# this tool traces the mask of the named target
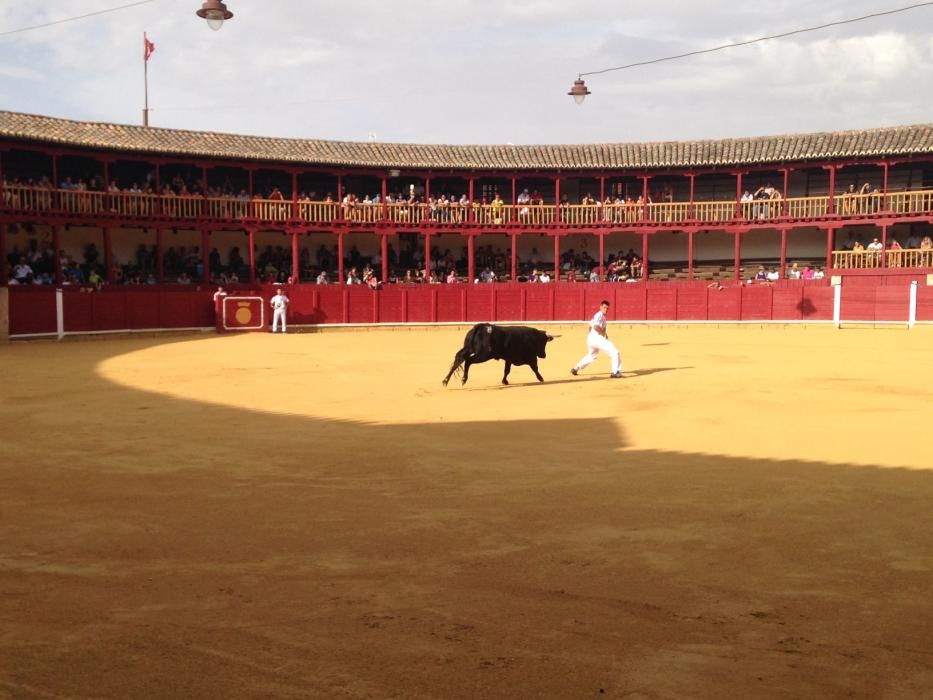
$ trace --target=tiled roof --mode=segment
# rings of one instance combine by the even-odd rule
[[[743,166],[827,160],[933,154],[933,124],[838,132],[680,142],[593,144],[581,145],[433,145],[334,141],[262,137],[79,121],[0,111],[0,138],[138,154],[217,158],[314,165],[383,168],[491,170],[574,170],[692,168]]]

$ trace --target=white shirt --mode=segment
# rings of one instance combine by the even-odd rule
[[[283,295],[277,295],[272,297],[270,304],[274,310],[284,310],[287,306],[289,302],[287,297]]]
[[[606,316],[600,309],[594,316],[591,321],[589,325],[590,325],[591,332],[595,332],[595,328],[599,328],[605,331],[606,327]]]
[[[879,241],[874,241],[867,246],[867,250],[874,251],[878,251],[883,250],[883,244]]]

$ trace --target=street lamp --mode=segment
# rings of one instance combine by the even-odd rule
[[[575,80],[571,89],[568,93],[568,95],[572,96],[576,104],[582,104],[587,96],[592,93],[587,88],[583,79],[579,78]]]
[[[231,19],[234,14],[228,10],[224,2],[220,0],[205,0],[200,10],[196,12],[198,16],[206,20],[208,25],[212,30],[216,31],[222,28],[224,21]]]

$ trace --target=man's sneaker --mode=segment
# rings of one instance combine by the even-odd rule
[[[611,378],[622,378],[622,376],[623,376],[621,372],[615,372],[610,375]]]
[[[573,376],[577,376],[578,374],[578,369],[576,368],[572,368],[570,371]]]

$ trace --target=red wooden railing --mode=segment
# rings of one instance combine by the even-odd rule
[[[834,197],[835,213],[830,213],[830,196],[745,201],[716,201],[571,205],[518,204],[400,203],[352,203],[297,201],[147,194],[131,192],[99,192],[55,189],[5,184],[0,191],[0,207],[15,212],[52,212],[83,216],[117,216],[125,218],[161,217],[184,220],[234,221],[248,219],[271,223],[298,221],[314,224],[334,224],[365,225],[386,224],[459,226],[473,224],[488,227],[606,227],[768,223],[790,221],[872,217],[880,214],[900,216],[933,214],[933,190],[889,192],[885,198],[879,195],[840,194]]]

